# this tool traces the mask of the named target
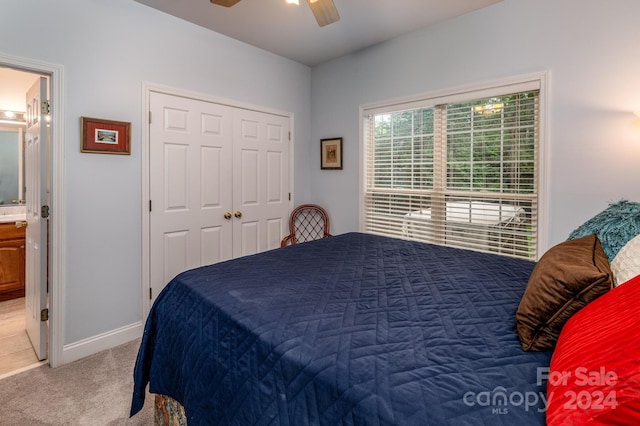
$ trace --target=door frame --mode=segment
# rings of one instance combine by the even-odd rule
[[[150,93],[155,92],[233,107],[288,117],[290,125],[291,136],[289,142],[289,174],[291,198],[290,207],[294,204],[294,148],[295,144],[294,119],[293,113],[240,102],[167,86],[160,85],[148,82],[143,82],[142,87],[142,147],[141,152],[142,160],[142,196],[141,200],[142,212],[142,303],[141,307],[143,322],[145,322],[151,307],[149,298],[150,280],[150,214],[149,210],[150,190],[150,136],[149,132],[150,102]]]
[[[51,367],[56,367],[63,364],[64,322],[64,309],[65,243],[65,220],[63,209],[65,204],[64,177],[64,128],[63,124],[64,110],[64,70],[62,66],[8,55],[0,53],[0,66],[40,74],[49,78],[49,88],[51,108],[50,135],[48,144],[49,150],[50,207],[48,252],[47,257],[49,265],[48,276],[49,281],[48,290],[49,323],[48,340],[48,362]]]

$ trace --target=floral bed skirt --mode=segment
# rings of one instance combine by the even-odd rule
[[[154,425],[157,426],[186,426],[187,422],[183,406],[177,401],[171,397],[159,394],[155,394],[155,402]]]

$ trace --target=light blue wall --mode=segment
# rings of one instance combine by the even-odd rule
[[[543,230],[550,245],[567,238],[570,231],[614,201],[624,198],[640,201],[640,122],[631,112],[640,109],[640,24],[640,2],[636,0],[505,0],[497,4],[438,25],[312,68],[312,145],[327,137],[344,137],[344,163],[343,171],[320,171],[319,148],[312,146],[312,193],[315,201],[326,205],[331,214],[332,231],[339,234],[359,228],[358,181],[359,135],[358,120],[359,105],[405,96],[437,91],[543,71],[549,71],[551,84],[548,121],[549,167],[548,210],[549,226]]]
[[[640,3],[636,0],[510,0],[421,31],[321,65],[312,69],[200,28],[130,0],[4,0],[0,17],[0,53],[64,66],[65,131],[66,241],[65,344],[74,343],[141,320],[141,140],[142,82],[163,85],[295,113],[295,202],[315,201],[328,206],[334,234],[358,229],[358,108],[361,104],[547,70],[551,72],[549,127],[549,239],[553,242],[563,239],[574,227],[620,197],[640,200],[640,125],[631,112],[640,109],[640,58],[638,54]],[[80,154],[79,117],[85,115],[132,122],[132,156]],[[320,171],[320,138],[343,136],[345,168],[341,171]]]
[[[295,154],[295,198],[302,200],[308,199],[310,186],[308,143],[310,132],[310,68],[236,41],[160,12],[131,0],[3,0],[0,16],[0,52],[6,55],[64,66],[65,141],[65,162],[66,215],[64,344],[70,344],[141,321],[141,255],[142,225],[141,221],[142,169],[141,149],[142,89],[143,82],[172,87],[294,114]],[[81,115],[132,122],[132,156],[85,154],[80,152],[80,119]]]

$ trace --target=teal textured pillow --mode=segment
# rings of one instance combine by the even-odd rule
[[[624,200],[610,204],[606,209],[587,221],[572,232],[567,239],[571,240],[591,234],[596,234],[609,261],[612,262],[616,255],[625,244],[636,236],[640,234],[640,203]]]

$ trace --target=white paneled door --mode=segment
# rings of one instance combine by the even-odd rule
[[[289,121],[288,117],[217,104],[212,102],[151,91],[150,96],[151,121],[149,133],[150,213],[150,297],[152,301],[171,279],[185,270],[277,247],[286,230],[289,210]]]
[[[280,247],[280,242],[287,233],[288,217],[290,211],[289,192],[289,118],[281,116],[236,108],[234,112],[233,175],[232,179],[234,206],[233,237],[233,257],[248,255],[274,248]],[[241,217],[236,217],[239,212]]]
[[[43,104],[47,99],[47,79],[40,76],[26,95],[26,117],[27,123],[25,135],[25,153],[26,173],[25,178],[27,215],[26,248],[25,295],[25,327],[34,350],[39,360],[47,358],[47,316],[45,312],[47,305],[47,249],[46,245],[47,227],[47,220],[43,216],[48,217],[47,206],[47,171],[43,169],[41,165],[47,164],[47,128],[46,117],[47,111],[43,111]]]

